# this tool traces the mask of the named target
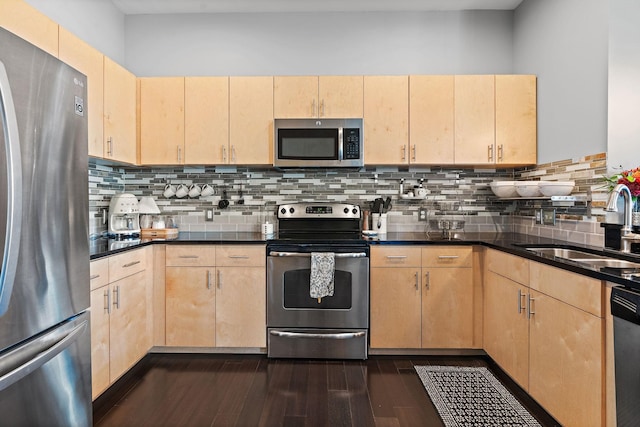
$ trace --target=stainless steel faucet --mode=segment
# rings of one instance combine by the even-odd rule
[[[623,184],[617,184],[612,191],[607,202],[606,211],[617,212],[617,202],[620,195],[622,195],[624,200],[624,223],[621,232],[621,252],[631,252],[631,245],[632,241],[640,241],[640,235],[632,232],[632,216],[633,202],[631,193],[628,187]]]

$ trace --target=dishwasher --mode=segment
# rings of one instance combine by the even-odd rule
[[[614,347],[616,395],[616,411],[617,423],[619,427],[640,425],[640,370],[639,366],[640,356],[640,290],[620,286],[612,288],[611,301],[611,307],[614,323]]]

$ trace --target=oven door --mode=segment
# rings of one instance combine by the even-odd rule
[[[269,346],[268,351],[270,357],[366,358],[369,317],[369,264],[368,251],[351,248],[351,252],[335,253],[334,296],[318,299],[310,297],[310,285],[311,263],[310,252],[297,252],[270,250],[267,259],[267,319]]]

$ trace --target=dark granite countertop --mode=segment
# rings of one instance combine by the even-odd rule
[[[603,250],[603,248],[554,239],[515,233],[465,233],[453,240],[447,240],[430,238],[423,232],[402,232],[364,238],[371,245],[444,245],[466,245],[473,244],[493,248],[539,262],[599,279],[640,289],[640,274],[627,274],[622,271],[605,270],[601,268],[585,266],[573,261],[545,255],[541,255],[525,249],[526,246],[547,245],[585,250],[600,254],[604,254],[640,263],[640,255],[627,255],[613,251]],[[92,260],[152,244],[264,244],[271,240],[260,233],[208,232],[181,232],[177,238],[169,240],[157,239],[120,240],[102,238],[90,241],[90,256]]]

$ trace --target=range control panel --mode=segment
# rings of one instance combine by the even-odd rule
[[[343,219],[360,219],[360,209],[358,205],[342,204],[324,204],[300,203],[298,204],[293,204],[279,205],[277,215],[279,219],[298,219],[319,218],[328,219],[332,218]]]

